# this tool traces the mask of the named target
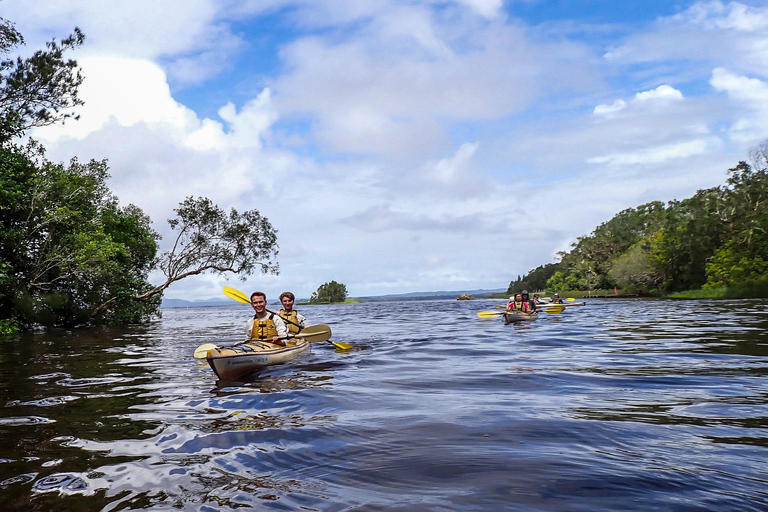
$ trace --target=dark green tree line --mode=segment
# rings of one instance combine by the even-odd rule
[[[570,251],[559,253],[560,261],[551,267],[540,267],[510,283],[510,291],[523,283],[529,288],[553,291],[584,291],[619,287],[627,291],[648,294],[662,294],[693,289],[748,284],[768,279],[768,153],[768,141],[750,152],[750,163],[743,161],[728,171],[728,177],[724,186],[698,191],[690,198],[663,203],[656,201],[625,210],[599,226],[588,236],[580,237]],[[554,269],[545,286],[541,286],[538,277],[545,268]]]

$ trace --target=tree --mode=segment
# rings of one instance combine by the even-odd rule
[[[83,80],[82,73],[75,60],[64,58],[66,52],[82,45],[84,41],[84,34],[76,27],[73,33],[58,43],[54,40],[46,43],[47,50],[38,50],[29,58],[5,59],[0,61],[0,143],[4,143],[22,134],[31,127],[48,125],[79,117],[69,109],[84,104],[78,97],[78,89]],[[0,18],[0,54],[6,54],[24,43],[24,38],[9,21]]]
[[[188,197],[175,211],[178,217],[167,220],[172,228],[178,232],[172,249],[163,253],[159,258],[158,267],[166,277],[165,282],[138,296],[136,300],[145,300],[163,291],[174,282],[190,276],[210,271],[220,274],[231,273],[238,274],[243,281],[257,269],[263,273],[279,274],[279,265],[271,260],[277,256],[277,235],[270,222],[255,209],[240,214],[233,208],[228,215],[209,199]]]
[[[337,282],[335,280],[321,285],[312,295],[310,299],[310,303],[332,303],[343,302],[346,300],[348,293],[345,285]]]

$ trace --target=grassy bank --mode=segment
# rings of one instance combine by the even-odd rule
[[[691,290],[683,292],[677,292],[669,295],[670,298],[687,299],[729,299],[752,298],[768,298],[768,280],[764,280],[756,283],[717,288],[704,288],[697,290]]]

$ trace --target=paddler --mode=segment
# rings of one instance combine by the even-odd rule
[[[563,302],[558,293],[555,293],[552,302],[554,304],[562,304]]]
[[[295,295],[291,292],[283,292],[279,297],[283,307],[278,314],[285,322],[287,329],[292,336],[297,335],[302,330],[307,327],[307,322],[305,317],[293,309],[295,301]]]
[[[257,290],[250,295],[251,305],[255,312],[254,317],[249,320],[247,334],[248,340],[235,343],[237,345],[253,340],[267,341],[280,346],[287,346],[285,341],[288,337],[288,331],[284,322],[279,316],[266,310],[267,303],[266,294]]]
[[[527,290],[522,290],[521,296],[523,303],[528,307],[524,310],[529,313],[534,313],[537,309],[535,302],[531,299]]]
[[[514,300],[508,305],[507,310],[515,311],[520,312],[527,314],[533,314],[536,310],[536,306],[530,298],[527,291],[523,289],[523,293],[519,293],[514,296]]]

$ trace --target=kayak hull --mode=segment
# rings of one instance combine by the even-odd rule
[[[538,317],[539,313],[535,312],[530,314],[520,312],[510,311],[504,313],[504,319],[506,324],[517,322],[534,320]]]
[[[292,359],[309,349],[310,343],[302,338],[295,338],[288,341],[288,346],[284,347],[261,341],[250,341],[236,347],[209,349],[206,360],[211,368],[220,380],[233,380],[266,366],[283,363]]]

